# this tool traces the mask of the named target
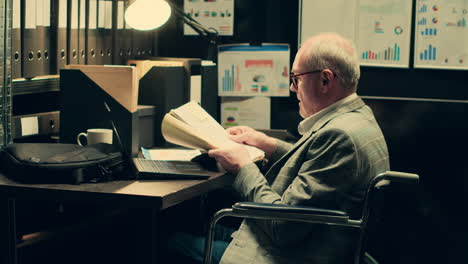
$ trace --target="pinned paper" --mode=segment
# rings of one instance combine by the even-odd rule
[[[24,136],[35,135],[39,133],[38,118],[37,116],[33,116],[31,117],[27,117],[21,118],[21,135]]]

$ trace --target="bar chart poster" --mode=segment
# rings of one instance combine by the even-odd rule
[[[221,125],[225,128],[242,125],[248,126],[257,129],[270,129],[271,111],[271,97],[254,96],[256,97],[221,97]]]
[[[218,46],[218,94],[221,96],[280,96],[289,97],[289,78],[290,52],[288,44],[264,44],[260,46],[251,46],[247,44],[233,44],[231,45],[222,45]]]
[[[409,67],[411,30],[412,1],[402,0],[360,0],[359,5],[359,29],[356,43],[361,64],[365,66],[376,66],[406,68]]]
[[[415,39],[414,66],[416,68],[464,69],[468,69],[468,30],[467,26],[468,14],[468,0],[417,0],[416,4]]]
[[[184,0],[184,13],[194,19],[206,28],[216,30],[219,35],[226,36],[232,36],[234,32],[234,0]],[[198,36],[198,33],[189,26],[184,23],[184,35],[194,35]]]

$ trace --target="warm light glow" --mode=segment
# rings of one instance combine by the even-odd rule
[[[171,9],[169,5],[166,1],[162,0],[137,0],[128,7],[125,13],[125,20],[128,25],[137,30],[151,30],[159,27],[163,25],[169,18],[171,14]]]

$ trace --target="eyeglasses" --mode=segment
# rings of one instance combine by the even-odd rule
[[[290,76],[290,80],[296,90],[298,89],[298,79],[297,77],[308,74],[318,73],[324,71],[322,70],[315,70],[311,71],[302,73],[294,74],[291,71]],[[336,76],[336,75],[333,71],[333,75]]]

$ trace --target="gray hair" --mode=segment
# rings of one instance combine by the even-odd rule
[[[314,37],[314,40],[304,53],[305,53],[305,60],[308,68],[312,70],[319,69],[330,69],[336,74],[342,86],[355,92],[357,87],[360,76],[360,69],[359,62],[353,42],[335,33],[325,33]]]

